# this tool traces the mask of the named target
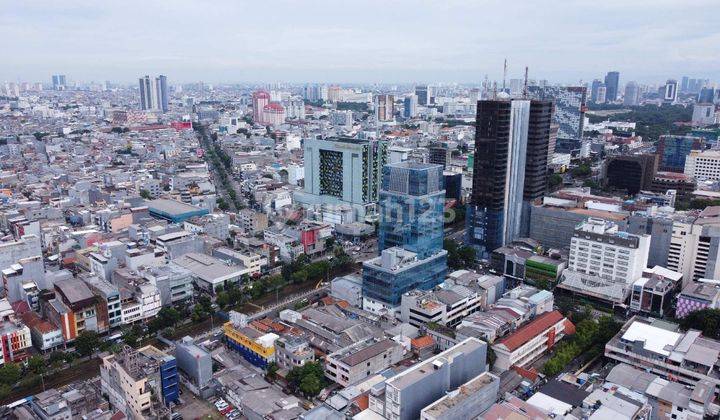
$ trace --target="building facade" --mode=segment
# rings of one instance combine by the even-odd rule
[[[304,158],[305,178],[304,191],[295,193],[295,200],[306,207],[327,205],[334,206],[347,205],[352,207],[356,221],[366,222],[366,216],[373,218],[377,211],[376,206],[381,185],[382,169],[387,162],[387,143],[383,141],[372,141],[347,138],[335,138],[331,139],[307,139],[304,144]]]
[[[387,164],[383,169],[383,177],[379,203],[378,250],[380,251],[397,246],[416,253],[421,260],[442,250],[443,237],[444,185],[443,169],[440,165],[409,162]]]
[[[493,250],[521,236],[523,230],[529,229],[529,203],[545,194],[547,183],[547,159],[552,110],[551,102],[521,100],[497,100],[493,101],[479,101],[477,111],[472,195],[467,217],[467,242],[477,248],[480,258],[487,259]]]

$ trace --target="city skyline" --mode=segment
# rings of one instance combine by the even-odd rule
[[[479,83],[487,75],[492,80],[501,80],[503,59],[509,59],[508,78],[521,78],[527,64],[531,77],[561,83],[589,82],[614,69],[621,73],[621,84],[633,80],[643,83],[661,83],[665,78],[686,76],[718,79],[720,66],[720,32],[715,15],[688,13],[691,9],[713,5],[711,1],[699,0],[690,3],[639,1],[629,2],[610,1],[591,5],[583,1],[561,4],[502,3],[496,0],[481,4],[446,2],[415,9],[408,2],[375,3],[349,11],[328,2],[255,4],[213,3],[212,9],[199,2],[138,3],[138,7],[111,4],[95,5],[77,1],[15,5],[0,17],[0,37],[14,41],[6,45],[5,64],[0,71],[0,80],[47,80],[51,74],[65,74],[73,80],[112,80],[130,83],[143,73],[169,74],[174,82],[271,82],[281,80],[291,82],[440,82]],[[673,24],[668,26],[665,16],[673,16]]]

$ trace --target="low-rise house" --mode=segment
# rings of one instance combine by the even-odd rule
[[[307,363],[315,360],[315,353],[310,346],[307,340],[303,338],[291,335],[286,335],[279,338],[275,343],[275,361],[280,369],[291,370],[296,367],[300,367]]]
[[[369,338],[339,350],[328,355],[325,362],[325,376],[342,386],[357,382],[373,374],[399,362],[403,356],[403,347],[391,339],[375,339]]]
[[[553,311],[542,314],[508,336],[496,342],[492,347],[496,355],[496,360],[494,364],[494,370],[501,372],[509,369],[513,366],[524,367],[549,350],[566,335],[574,334],[574,325],[558,311]]]
[[[250,275],[250,269],[246,267],[228,264],[217,258],[205,254],[197,253],[188,253],[172,261],[173,263],[190,271],[193,275],[197,287],[210,294],[215,294],[218,286],[224,287],[232,283],[239,283],[243,275]]]
[[[58,348],[65,343],[61,329],[46,320],[41,319],[39,315],[32,311],[28,311],[20,316],[24,324],[29,327],[32,344],[37,350],[44,353]]]
[[[83,280],[73,277],[55,281],[55,298],[48,301],[45,307],[45,313],[50,321],[61,328],[65,341],[73,341],[83,330],[99,332],[108,328],[108,324],[102,325],[98,322],[97,306],[98,300]]]
[[[3,364],[13,362],[19,362],[28,357],[27,350],[32,346],[31,333],[29,327],[16,317],[15,313],[7,299],[0,299],[0,362]]]

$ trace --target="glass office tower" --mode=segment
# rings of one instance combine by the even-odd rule
[[[383,169],[382,187],[379,194],[380,217],[379,221],[378,246],[379,251],[398,246],[417,254],[420,259],[426,258],[442,249],[443,241],[444,186],[443,165],[411,162],[401,162],[387,165]]]

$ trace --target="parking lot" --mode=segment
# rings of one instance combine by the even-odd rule
[[[204,419],[202,420],[220,419],[224,418],[211,404],[194,396],[189,390],[183,388],[183,393],[181,397],[184,402],[183,406],[174,410],[182,415],[183,420],[191,420]]]

